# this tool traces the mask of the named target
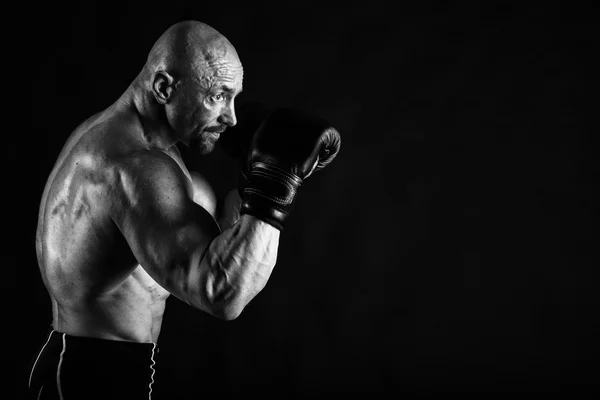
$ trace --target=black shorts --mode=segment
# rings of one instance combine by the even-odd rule
[[[59,399],[63,400],[82,399],[150,399],[154,380],[154,367],[158,350],[156,343],[138,343],[72,336],[50,329],[42,347],[32,362],[28,384],[28,399]]]

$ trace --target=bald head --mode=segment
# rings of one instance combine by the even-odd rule
[[[154,44],[148,56],[145,68],[150,74],[163,70],[167,72],[177,79],[190,74],[200,74],[204,71],[220,61],[227,61],[242,66],[234,46],[218,31],[208,25],[198,21],[183,21],[173,25],[166,30]]]

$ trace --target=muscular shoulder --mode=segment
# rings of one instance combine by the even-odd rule
[[[115,203],[127,207],[145,207],[150,205],[162,209],[172,209],[192,197],[191,182],[174,159],[160,150],[141,150],[118,158],[109,169],[112,183],[111,188]]]
[[[191,201],[208,211],[211,216],[216,217],[217,201],[216,195],[209,181],[200,173],[196,171],[187,172],[186,168],[180,166],[173,158],[161,151],[147,151],[127,157],[118,173],[119,186],[132,206],[136,204],[146,205],[149,201],[158,208],[176,211],[184,202]]]

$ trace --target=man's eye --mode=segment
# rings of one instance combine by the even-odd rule
[[[219,102],[223,100],[224,98],[223,94],[215,94],[211,96],[211,100],[215,102]]]

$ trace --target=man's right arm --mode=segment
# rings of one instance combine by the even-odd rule
[[[280,231],[271,225],[250,215],[242,215],[236,223],[222,231],[209,213],[193,201],[190,183],[177,164],[166,154],[159,152],[149,152],[123,164],[116,180],[111,198],[112,217],[126,239],[136,259],[154,280],[176,297],[193,306],[220,318],[228,320],[235,319],[249,302],[262,290],[269,278],[276,262]]]

